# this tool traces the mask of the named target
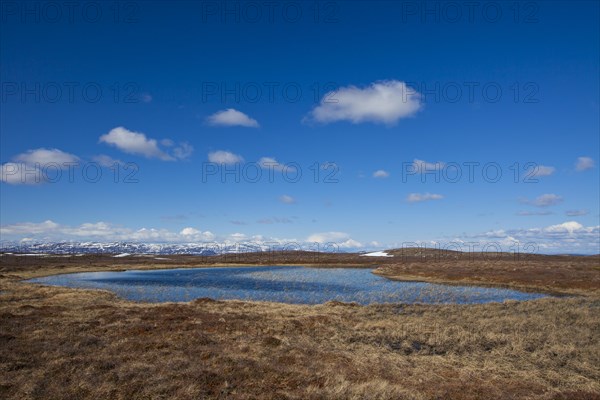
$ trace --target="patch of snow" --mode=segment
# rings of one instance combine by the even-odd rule
[[[377,252],[373,252],[360,255],[362,256],[375,257],[393,257],[393,255],[390,255],[385,252],[379,251],[375,251]]]
[[[122,254],[115,255],[112,257],[117,258],[130,256],[130,253],[120,253]]]

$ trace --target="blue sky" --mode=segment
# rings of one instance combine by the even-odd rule
[[[483,2],[473,8],[469,2],[287,2],[272,9],[263,2],[156,2],[94,3],[71,9],[66,4],[35,2],[3,4],[0,30],[2,95],[0,117],[1,207],[1,240],[70,240],[178,242],[295,241],[306,243],[335,242],[340,249],[394,248],[407,242],[444,243],[455,242],[500,243],[506,251],[511,243],[536,243],[540,252],[599,253],[600,65],[600,8],[598,2]]]

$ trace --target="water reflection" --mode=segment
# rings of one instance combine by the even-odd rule
[[[369,269],[281,267],[201,268],[144,271],[136,270],[117,272],[100,272],[68,274],[32,279],[31,282],[69,287],[105,289],[115,292],[119,296],[130,300],[150,302],[187,301],[202,297],[217,299],[235,299],[307,304],[318,304],[333,300],[363,304],[380,303],[424,303],[433,304],[446,303],[469,304],[493,302],[508,300],[530,300],[547,296],[539,293],[527,293],[509,289],[443,285],[418,282],[402,282],[389,280],[374,274]]]

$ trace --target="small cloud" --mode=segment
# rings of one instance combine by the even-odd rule
[[[578,157],[576,164],[576,171],[581,172],[581,171],[585,171],[593,168],[595,164],[594,160],[592,158],[588,157]]]
[[[131,131],[123,127],[118,127],[113,129],[108,133],[100,137],[99,142],[111,145],[126,153],[143,156],[147,158],[156,158],[165,161],[172,161],[174,158],[160,149],[156,140],[147,138],[145,134],[143,133]]]
[[[579,210],[568,210],[564,213],[568,216],[583,216],[589,214],[589,210],[583,209]]]
[[[414,160],[412,164],[412,165],[415,171],[415,172],[423,174],[429,172],[438,171],[444,168],[446,164],[440,161],[433,163],[427,162],[423,160],[415,159]]]
[[[531,178],[548,176],[552,175],[555,171],[555,167],[541,165],[537,165],[527,170],[527,177]]]
[[[258,162],[259,166],[264,169],[276,171],[295,172],[296,168],[292,166],[286,165],[278,162],[275,158],[269,157],[261,157]]]
[[[354,124],[366,122],[382,123],[386,125],[395,125],[400,119],[412,116],[422,108],[421,95],[413,89],[409,88],[404,82],[393,80],[375,82],[364,88],[360,88],[352,85],[329,92],[322,98],[318,106],[314,108],[304,120],[306,122],[315,122],[325,124],[341,121],[348,121]]]
[[[444,198],[445,197],[439,194],[423,193],[424,194],[416,193],[411,193],[407,196],[406,201],[410,203],[423,202],[433,200],[440,200]]]
[[[233,220],[229,221],[231,224],[236,225],[247,225],[247,223],[243,221],[237,220]]]
[[[386,178],[390,176],[389,172],[388,172],[384,170],[378,170],[374,172],[373,175],[374,178]]]
[[[257,223],[262,224],[278,224],[276,223],[286,224],[293,223],[292,219],[286,218],[273,217],[271,218],[264,218],[257,221]]]
[[[522,216],[541,216],[550,215],[554,213],[550,211],[520,211],[515,215]]]
[[[285,204],[292,204],[296,202],[296,200],[292,197],[288,195],[283,195],[279,197],[280,202],[284,203]]]
[[[195,235],[200,233],[200,231],[194,228],[190,227],[185,227],[187,228],[182,229],[180,233],[180,235],[187,236]]]
[[[219,150],[219,151],[210,152],[208,155],[208,160],[213,163],[223,164],[227,165],[239,163],[243,162],[245,160],[241,156],[228,151]]]
[[[15,161],[23,163],[27,165],[33,166],[37,164],[41,166],[52,164],[57,164],[62,166],[64,164],[75,163],[79,161],[78,157],[72,154],[67,153],[57,149],[51,149],[39,148],[41,149],[29,150],[24,153],[17,155],[14,159]]]
[[[207,118],[207,123],[212,126],[224,126],[228,127],[237,126],[247,127],[258,128],[259,126],[258,122],[247,115],[243,113],[232,108],[220,111],[219,111],[212,115]]]
[[[544,194],[539,196],[535,199],[531,200],[526,199],[522,201],[525,204],[529,204],[538,207],[547,207],[557,205],[563,201],[562,197],[555,194]]]
[[[107,155],[101,154],[102,155],[97,155],[92,157],[92,161],[96,162],[98,164],[103,167],[108,168],[112,167],[116,165],[124,165],[123,161],[116,159],[113,158]]]
[[[176,158],[180,160],[184,160],[189,158],[193,152],[194,148],[189,143],[185,142],[181,142],[178,146],[174,147],[172,151],[172,155]]]
[[[144,93],[139,96],[139,97],[141,101],[145,103],[149,103],[152,102],[153,98],[149,93]]]

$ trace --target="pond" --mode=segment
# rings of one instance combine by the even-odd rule
[[[156,270],[133,270],[118,272],[100,272],[65,274],[32,279],[28,282],[50,285],[111,290],[124,299],[147,302],[171,302],[188,301],[198,298],[229,299],[279,302],[301,304],[319,304],[329,301],[354,302],[364,305],[375,303],[475,304],[508,300],[529,300],[541,298],[548,295],[498,288],[445,285],[420,282],[409,282],[395,281],[373,274],[370,269],[344,268],[316,268],[269,266],[265,267],[243,267],[191,268]]]

